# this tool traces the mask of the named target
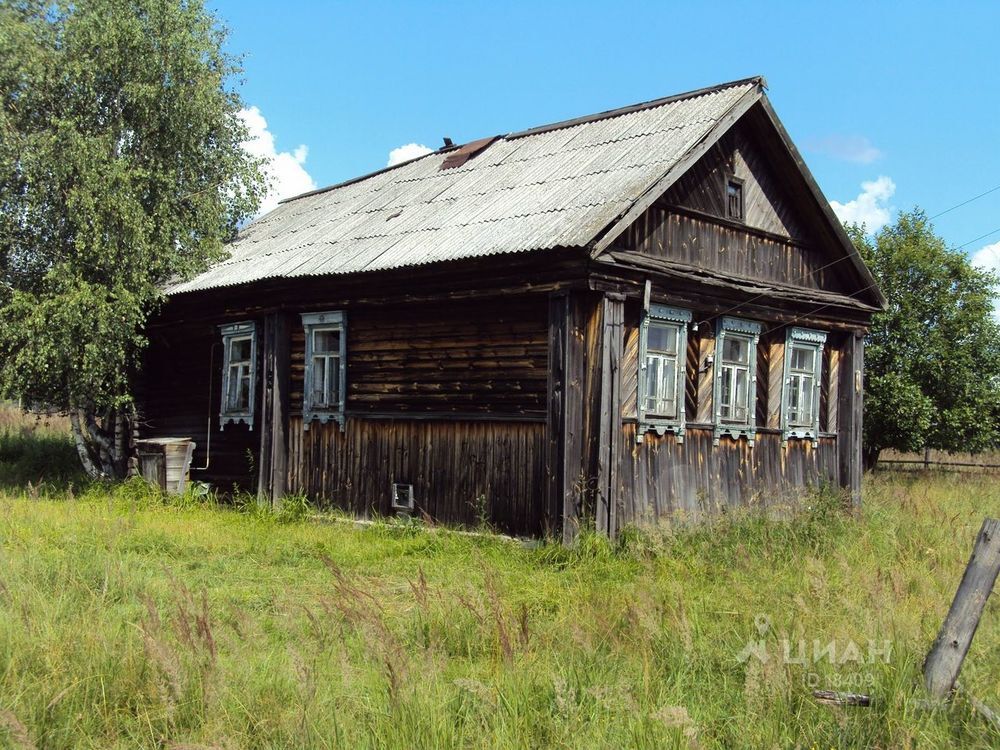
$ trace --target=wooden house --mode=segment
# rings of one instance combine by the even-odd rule
[[[188,436],[197,442],[191,477],[227,488],[236,482],[274,500],[292,492],[364,516],[404,510],[444,523],[488,523],[511,534],[572,534],[585,522],[606,533],[680,512],[696,514],[728,506],[794,502],[809,485],[828,483],[860,496],[863,333],[884,299],[771,108],[762,78],[753,78],[440,150],[396,166],[291,199],[244,229],[230,246],[231,258],[169,288],[169,300],[148,330],[151,340],[139,389],[141,437]]]

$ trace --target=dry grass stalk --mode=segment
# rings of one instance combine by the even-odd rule
[[[498,642],[505,662],[512,663],[514,656],[514,652],[496,582],[493,573],[488,570],[485,580],[485,587],[491,607],[491,612],[496,626]]]

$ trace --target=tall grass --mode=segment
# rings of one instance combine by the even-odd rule
[[[73,482],[79,483],[83,477],[78,458],[70,436],[68,420],[58,415],[32,414],[21,411],[15,404],[0,402],[0,489],[10,490],[29,486],[35,490],[55,489],[64,490]]]
[[[859,520],[840,512],[834,495],[819,495],[805,514],[782,520],[732,514],[697,527],[626,533],[616,545],[589,534],[573,550],[549,543],[533,549],[500,538],[422,529],[419,525],[323,523],[307,520],[303,501],[289,503],[286,513],[242,512],[193,494],[167,502],[140,483],[0,493],[0,746],[52,748],[519,747],[997,747],[1000,737],[961,700],[933,710],[924,705],[919,669],[958,583],[983,516],[1000,514],[999,486],[985,477],[882,477],[865,485],[865,512]],[[968,692],[1000,708],[1000,606],[995,598],[988,606],[961,679]],[[819,705],[811,696],[812,687],[860,691],[874,696],[872,708],[836,709]],[[835,658],[812,659],[813,642],[835,649]],[[811,655],[798,663],[800,640]]]

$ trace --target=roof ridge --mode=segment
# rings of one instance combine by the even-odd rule
[[[689,91],[601,112],[556,122],[506,134],[494,136],[494,140],[510,140],[610,118],[716,92],[746,84],[754,83],[766,89],[768,84],[763,76],[757,75]],[[429,152],[405,161],[326,186],[292,196],[279,201],[279,205],[320,194],[363,181],[436,154],[442,153],[443,149]],[[461,147],[457,146],[448,150],[454,150]]]
[[[766,89],[767,85],[765,78],[758,75],[689,91],[604,111],[539,126],[507,134],[504,138],[509,140],[570,127],[581,124],[607,119],[672,103],[709,94],[747,84],[754,83]]]

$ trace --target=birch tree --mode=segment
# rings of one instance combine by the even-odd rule
[[[0,394],[68,412],[82,465],[91,476],[120,477],[126,472],[132,384],[145,342],[144,324],[162,301],[165,281],[197,272],[224,254],[224,243],[257,207],[264,188],[261,165],[240,147],[247,134],[237,115],[243,104],[233,85],[239,62],[223,50],[225,31],[200,0],[81,0],[49,2],[0,0]]]

